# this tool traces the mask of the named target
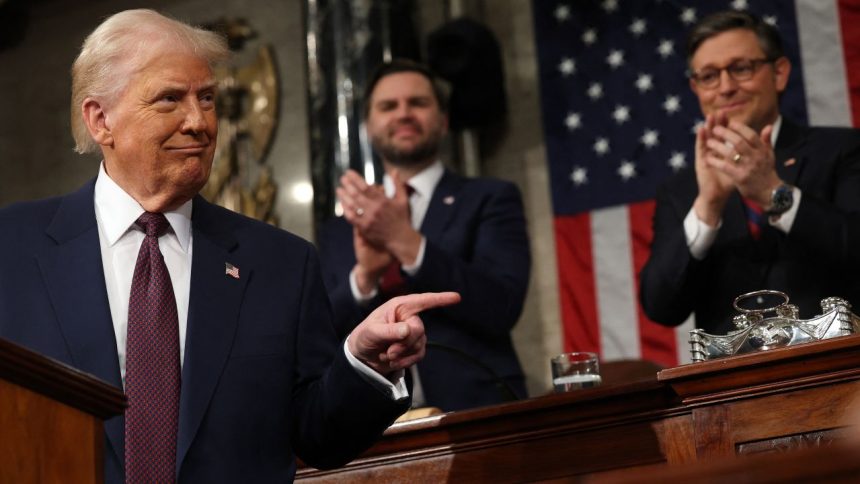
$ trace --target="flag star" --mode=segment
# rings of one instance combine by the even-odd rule
[[[627,121],[629,121],[630,117],[630,111],[629,107],[621,105],[617,105],[615,109],[612,114],[613,119],[620,125]]]
[[[647,149],[650,149],[659,144],[659,134],[656,130],[646,129],[640,139]]]
[[[640,93],[644,93],[648,91],[653,87],[653,83],[652,76],[647,74],[640,74],[637,79],[635,83],[636,87],[640,92]]]
[[[682,152],[674,151],[668,162],[669,166],[673,169],[674,173],[687,166],[686,165],[685,154]]]
[[[635,36],[633,37],[639,37],[645,33],[647,29],[646,22],[645,20],[640,18],[635,18],[629,27],[630,32]]]
[[[627,160],[623,160],[617,171],[618,175],[622,178],[623,181],[628,181],[636,176],[636,168],[634,163]]]
[[[674,43],[670,40],[662,39],[659,44],[657,50],[658,54],[664,59],[668,58],[668,57],[674,53]]]
[[[696,134],[699,128],[704,124],[704,120],[700,119],[696,119],[691,129],[692,134]]]
[[[581,127],[581,117],[580,113],[571,112],[567,114],[565,120],[565,124],[568,129],[572,131],[577,129]]]
[[[592,29],[588,29],[583,33],[581,38],[584,44],[589,45],[593,45],[597,40],[597,34],[596,29],[590,28]]]
[[[624,52],[621,50],[611,50],[609,56],[605,59],[612,69],[616,69],[624,64]]]
[[[579,166],[575,166],[572,171],[570,175],[571,180],[575,186],[580,186],[588,182],[587,169]]]
[[[561,23],[569,19],[570,15],[570,7],[561,3],[554,11],[554,15],[557,21]]]
[[[684,24],[691,24],[695,23],[697,19],[696,10],[693,8],[685,8],[682,12],[680,19]]]
[[[601,83],[593,82],[589,87],[587,91],[587,95],[593,100],[597,100],[603,97],[603,89]]]
[[[606,138],[601,137],[596,139],[594,144],[593,149],[598,156],[602,156],[610,151],[609,142]]]
[[[665,111],[669,114],[673,114],[679,111],[681,107],[680,104],[680,98],[677,96],[668,96],[665,100],[662,106]]]
[[[571,75],[575,72],[576,68],[575,61],[570,58],[563,58],[561,62],[559,63],[558,68],[564,77]]]
[[[763,21],[768,24],[775,27],[777,26],[777,17],[774,15],[768,15],[770,16],[765,16],[763,17]]]
[[[733,0],[731,3],[731,8],[732,8],[739,11],[748,9],[748,4],[746,0]]]
[[[618,8],[618,4],[617,0],[604,0],[601,5],[601,8],[605,10],[607,13],[611,13],[616,11]]]

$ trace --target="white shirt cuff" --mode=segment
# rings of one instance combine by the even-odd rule
[[[410,396],[405,381],[405,373],[402,369],[395,372],[391,375],[390,380],[384,377],[374,370],[356,358],[348,349],[348,344],[349,336],[344,342],[343,349],[348,360],[351,365],[359,374],[363,379],[393,400],[401,400]]]
[[[797,214],[802,193],[798,187],[793,187],[793,203],[790,209],[777,217],[771,216],[768,217],[768,222],[770,225],[787,234],[789,233]]]
[[[692,256],[698,260],[703,260],[716,239],[719,230],[722,224],[721,219],[716,227],[711,227],[697,217],[694,208],[691,208],[683,222],[687,245]]]
[[[410,265],[402,265],[401,267],[404,272],[410,276],[415,276],[418,272],[422,266],[425,253],[426,243],[426,238],[422,236],[420,245],[419,250],[414,263]]]
[[[360,305],[365,304],[377,296],[378,292],[378,284],[374,286],[370,293],[366,294],[362,294],[358,287],[355,274],[355,267],[349,272],[349,281],[351,292],[355,301]]]

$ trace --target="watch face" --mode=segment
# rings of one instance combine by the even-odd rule
[[[793,191],[791,186],[786,185],[782,185],[773,191],[772,195],[771,206],[767,213],[774,214],[780,214],[790,209],[793,203]]]

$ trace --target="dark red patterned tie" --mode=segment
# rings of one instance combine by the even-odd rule
[[[125,413],[125,459],[127,483],[171,483],[175,481],[175,467],[180,388],[180,368],[177,306],[168,271],[159,248],[158,239],[170,226],[163,214],[146,212],[136,221],[146,234],[138,255],[131,286],[127,338],[125,387],[129,406]]]

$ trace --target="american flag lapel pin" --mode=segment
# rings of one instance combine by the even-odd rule
[[[238,280],[240,278],[239,273],[239,268],[233,265],[226,261],[225,266],[225,274],[233,278]]]
[[[450,195],[443,198],[443,203],[446,205],[451,205],[453,204],[455,200],[454,196],[453,196]]]

